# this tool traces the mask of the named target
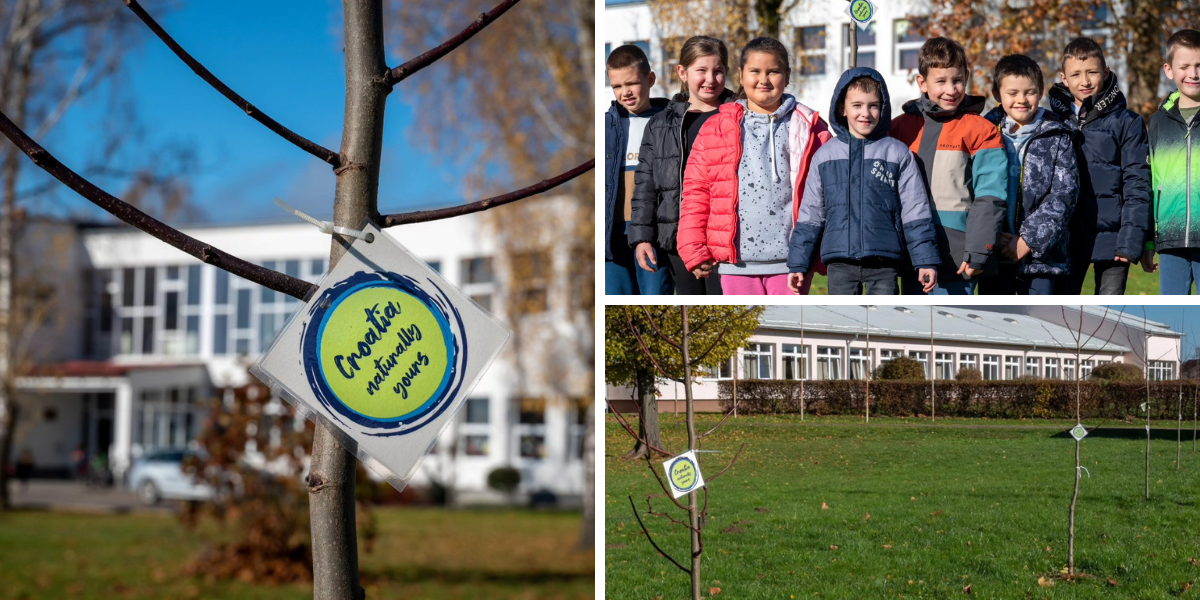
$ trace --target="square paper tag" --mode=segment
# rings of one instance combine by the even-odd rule
[[[1070,434],[1078,441],[1083,439],[1088,433],[1085,427],[1080,424],[1078,424],[1070,430]]]
[[[662,463],[674,498],[678,498],[705,486],[698,462],[693,451],[690,450]]]
[[[357,239],[325,278],[308,302],[296,313],[250,371],[309,418],[327,425],[347,450],[400,491],[512,334],[506,327],[373,224],[362,229],[374,235],[372,243]]]

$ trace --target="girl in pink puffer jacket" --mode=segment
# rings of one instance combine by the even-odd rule
[[[788,53],[783,44],[773,38],[761,37],[751,41],[742,51],[739,69],[743,88],[737,102],[726,104],[701,128],[685,170],[677,244],[680,258],[697,277],[707,277],[715,267],[721,275],[724,295],[792,295],[787,285],[787,260],[789,238],[798,212],[810,161],[818,146],[831,138],[826,124],[816,112],[784,93],[790,75]]]

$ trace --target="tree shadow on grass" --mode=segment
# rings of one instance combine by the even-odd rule
[[[1140,427],[1101,427],[1094,429],[1090,429],[1085,439],[1112,439],[1135,440],[1145,440],[1146,434],[1144,425]],[[1177,441],[1177,430],[1173,427],[1151,427],[1151,440],[1170,441]],[[1190,443],[1192,433],[1190,427],[1185,427],[1182,432],[1183,441]],[[1053,435],[1053,438],[1072,438],[1069,429]]]
[[[497,584],[519,586],[532,586],[559,583],[589,582],[594,581],[594,572],[558,572],[542,570],[518,571],[500,571],[430,567],[426,566],[396,566],[366,571],[361,574],[362,584],[399,583],[426,583],[435,582],[459,584],[467,583],[482,584]]]

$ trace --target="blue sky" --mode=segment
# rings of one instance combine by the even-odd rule
[[[198,157],[199,173],[192,178],[192,203],[207,222],[281,221],[290,218],[271,203],[274,195],[317,216],[331,214],[335,180],[330,167],[267,130],[209,87],[147,31],[147,40],[127,57],[126,70],[136,96],[137,122],[149,138],[147,146],[172,141],[192,146]],[[271,0],[230,4],[194,1],[180,4],[177,11],[164,14],[154,1],[143,5],[183,47],[234,90],[285,126],[336,152],[340,145],[344,96],[344,68],[340,40],[342,22],[341,3],[329,0],[300,3]],[[410,132],[415,116],[414,107],[402,101],[403,87],[435,73],[428,70],[399,85],[387,102],[379,210],[387,212],[464,202],[461,180],[474,167],[456,157],[434,156]],[[98,138],[94,133],[107,118],[97,100],[78,105],[43,144],[69,166],[79,166],[95,149]],[[388,64],[394,66],[403,61],[389,52]]]

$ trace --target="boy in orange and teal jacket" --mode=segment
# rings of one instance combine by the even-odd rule
[[[923,171],[937,228],[940,261],[937,284],[931,294],[973,294],[979,278],[997,273],[997,243],[1007,215],[1007,157],[1002,137],[996,127],[980,115],[984,104],[984,97],[965,95],[965,88],[969,70],[962,45],[945,38],[932,38],[920,49],[918,84],[923,94],[921,98],[905,103],[903,114],[891,122],[891,136],[905,143],[914,152]],[[921,286],[907,269],[902,279],[902,294],[921,294]]]

